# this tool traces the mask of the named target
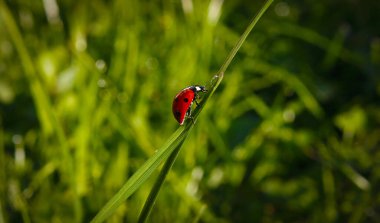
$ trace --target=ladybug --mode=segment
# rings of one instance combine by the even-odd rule
[[[172,111],[175,118],[179,123],[182,126],[184,122],[186,117],[191,118],[192,120],[191,113],[191,107],[194,101],[198,106],[198,102],[195,100],[199,98],[198,92],[207,92],[206,88],[203,86],[195,85],[186,88],[180,91],[175,97],[173,101],[172,107]]]

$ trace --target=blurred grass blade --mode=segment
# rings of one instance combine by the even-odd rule
[[[98,213],[91,222],[101,222],[105,220],[130,196],[141,186],[161,163],[170,156],[170,157],[165,164],[146,202],[139,218],[139,222],[144,222],[148,216],[153,205],[156,197],[167,174],[175,160],[185,139],[188,135],[189,131],[193,126],[205,104],[210,97],[222,81],[225,71],[251,31],[260,18],[273,1],[274,0],[268,0],[259,12],[253,19],[242,35],[237,43],[228,56],[216,75],[211,79],[210,84],[206,86],[208,93],[204,95],[201,101],[192,114],[194,120],[187,119],[184,126],[181,126],[157,152],[134,173],[124,185]]]
[[[17,25],[16,21],[13,17],[11,11],[4,2],[5,1],[0,0],[0,16],[1,24],[4,24],[12,40],[19,57],[19,62],[23,69],[26,78],[28,79],[30,91],[34,102],[42,129],[46,136],[51,134],[54,130],[59,144],[60,152],[62,156],[62,161],[60,167],[62,173],[69,179],[70,189],[73,193],[74,197],[74,203],[73,207],[75,215],[75,222],[82,222],[82,205],[76,188],[77,184],[74,172],[73,160],[69,152],[69,145],[63,128],[54,110],[48,94],[45,89],[41,77],[35,68],[32,56],[30,55],[20,30]]]

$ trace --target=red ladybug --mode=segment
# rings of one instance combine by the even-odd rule
[[[182,126],[186,117],[192,118],[191,115],[191,107],[193,102],[195,101],[197,105],[199,104],[196,100],[197,99],[199,98],[198,93],[201,92],[207,92],[206,88],[203,86],[195,85],[186,88],[180,91],[175,97],[173,101],[172,107],[172,111],[175,118],[179,123]]]

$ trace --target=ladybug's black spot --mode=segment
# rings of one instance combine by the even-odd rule
[[[183,102],[187,102],[186,103],[190,100],[187,98],[182,99],[185,101]]]
[[[178,98],[175,98],[175,102],[179,101],[178,100]]]
[[[179,119],[181,115],[181,112],[177,111],[174,113],[175,117]]]

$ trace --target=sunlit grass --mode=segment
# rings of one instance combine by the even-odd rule
[[[182,1],[151,3],[138,1],[84,2],[56,1],[60,13],[47,14],[48,2],[0,1],[0,222],[89,222],[135,172],[144,175],[144,171],[138,172],[151,157],[160,156],[163,161],[177,146],[173,146],[165,154],[158,151],[179,127],[171,114],[171,105],[174,95],[184,87],[195,84],[208,84],[239,38],[251,15],[258,11],[263,2]],[[360,35],[355,37],[358,27],[345,25],[359,16],[344,9],[323,21],[318,17],[332,9],[331,1],[323,1],[305,10],[303,3],[276,2],[255,28],[255,33],[247,38],[220,85],[203,109],[185,143],[157,198],[150,219],[155,222],[245,222],[279,221],[348,222],[378,221],[378,215],[374,214],[379,200],[376,190],[379,135],[378,81],[376,77],[378,52],[376,38],[365,36],[371,28],[361,27]],[[151,169],[152,176],[116,209],[108,220],[115,222],[137,222],[139,214],[159,172]],[[351,45],[363,41],[367,42],[356,49]],[[371,10],[371,3],[360,6]],[[339,18],[345,15],[351,20]],[[376,19],[367,24],[376,24]]]

